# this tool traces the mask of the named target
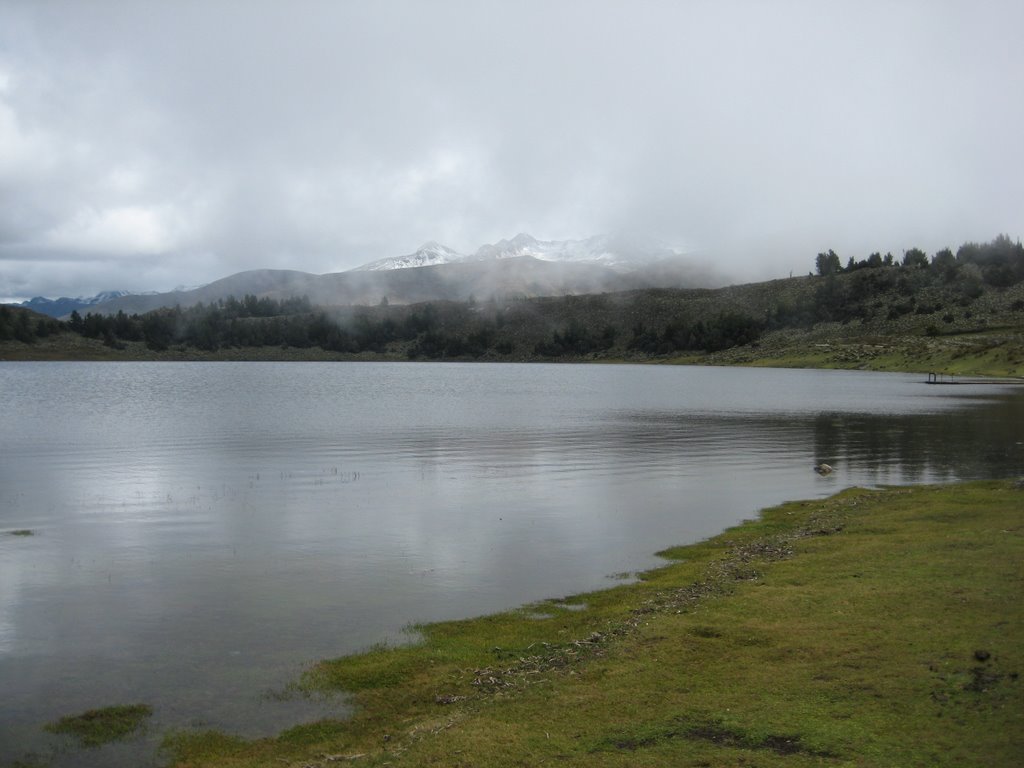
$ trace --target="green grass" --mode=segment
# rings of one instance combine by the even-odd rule
[[[10,535],[22,537],[26,537],[35,535],[33,530],[29,529],[19,529],[15,530],[12,530],[7,533]]]
[[[759,367],[840,369],[900,372],[935,372],[955,376],[1024,377],[1024,337],[1018,329],[1010,328],[979,333],[962,333],[931,337],[916,335],[875,335],[859,333],[843,336],[832,328],[816,331],[783,331],[769,334],[756,344],[705,355],[691,355],[675,358],[673,362],[687,364],[740,365]]]
[[[779,766],[1024,765],[1024,636],[1024,492],[1009,481],[874,491],[850,490],[824,501],[794,502],[765,511],[761,518],[695,545],[664,551],[671,563],[648,573],[637,583],[485,617],[419,627],[423,642],[320,663],[305,677],[304,686],[347,689],[357,710],[353,718],[295,727],[276,738],[248,743],[214,734],[177,734],[169,744],[180,766],[326,766],[354,759],[361,765]]]
[[[917,335],[880,336],[863,334],[840,338],[830,331],[785,331],[769,334],[758,343],[715,353],[691,353],[669,357],[643,358],[610,352],[607,357],[586,358],[589,363],[657,363],[727,365],[787,368],[855,369],[881,371],[934,372],[960,376],[1007,376],[1024,377],[1024,337],[1018,328],[984,333],[951,334],[933,338]],[[405,354],[365,353],[354,355],[326,352],[318,348],[303,349],[272,347],[222,349],[215,352],[175,348],[162,352],[154,352],[138,342],[128,342],[125,350],[114,350],[95,340],[64,334],[29,345],[12,342],[0,342],[0,359],[23,360],[138,360],[197,361],[244,360],[290,362],[311,361],[405,361]]]
[[[77,737],[84,746],[94,747],[127,737],[141,727],[145,720],[152,715],[152,708],[144,704],[120,705],[87,711],[78,715],[65,717],[46,726],[46,730],[55,733],[64,733]]]

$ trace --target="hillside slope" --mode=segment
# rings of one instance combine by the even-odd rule
[[[17,333],[8,309],[0,307],[0,356],[9,359],[312,359],[646,361],[923,371],[1024,376],[1024,280],[1008,286],[993,286],[971,278],[947,280],[899,266],[830,276],[806,276],[717,289],[650,289],[573,296],[430,302],[366,306],[317,307],[307,299],[276,300],[249,295],[242,301],[231,299],[202,307],[163,309],[143,315],[89,316],[73,324],[44,325],[35,337],[36,321],[18,320]]]
[[[185,308],[248,295],[279,300],[306,296],[314,304],[322,306],[376,305],[380,303],[409,304],[431,301],[461,301],[589,294],[657,286],[711,285],[717,280],[711,271],[678,259],[665,259],[627,273],[594,262],[549,261],[527,255],[510,255],[503,257],[405,268],[369,269],[319,275],[287,270],[256,270],[238,273],[193,290],[159,294],[123,296],[91,307],[89,311],[112,316],[120,311],[131,314],[178,306]]]

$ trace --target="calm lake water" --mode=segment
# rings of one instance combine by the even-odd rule
[[[610,585],[615,575],[655,566],[659,549],[704,538],[783,500],[824,496],[851,485],[915,483],[1024,474],[1024,389],[991,385],[925,386],[922,375],[645,366],[251,363],[0,363],[0,763],[32,754],[56,765],[154,765],[154,746],[165,728],[219,728],[249,736],[272,733],[296,722],[345,712],[345,698],[310,700],[272,696],[317,659],[341,655],[383,640],[399,641],[409,623],[480,614]],[[131,701],[150,703],[156,711],[148,735],[123,745],[82,752],[39,728],[60,715]],[[837,467],[827,478],[811,471],[818,460]]]

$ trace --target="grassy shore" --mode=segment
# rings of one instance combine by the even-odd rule
[[[1024,377],[1024,332],[1017,327],[937,336],[845,334],[830,326],[809,330],[787,330],[768,333],[756,343],[715,353],[696,353],[672,357],[639,357],[613,353],[558,360],[543,358],[544,362],[666,363],[700,365],[730,365],[793,368],[818,368],[935,373],[958,376]],[[29,344],[13,341],[0,342],[0,360],[58,361],[63,360],[103,361],[271,361],[276,362],[327,361],[407,361],[409,357],[400,351],[377,353],[343,354],[317,348],[273,347],[225,348],[214,351],[175,347],[162,351],[149,350],[142,342],[127,342],[122,350],[103,345],[101,341],[72,334],[60,334]],[[490,357],[466,361],[495,362],[530,362],[542,359]]]
[[[492,616],[420,627],[422,643],[323,662],[308,673],[304,687],[348,690],[357,712],[352,718],[296,727],[273,739],[245,742],[211,732],[170,736],[168,746],[180,766],[285,766],[376,765],[529,766],[552,764],[583,766],[966,766],[1016,766],[1024,763],[1024,542],[1024,488],[1005,481],[881,490],[849,490],[827,500],[789,503],[707,541],[661,553],[671,562],[634,583]]]
[[[825,327],[810,331],[788,330],[767,334],[755,344],[706,355],[678,358],[674,362],[767,367],[847,369],[933,373],[957,376],[1024,377],[1024,333],[1018,327],[933,336],[901,335],[840,334],[833,328]]]

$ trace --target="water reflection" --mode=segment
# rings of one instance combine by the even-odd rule
[[[952,480],[958,478],[995,478],[1017,475],[1024,464],[1024,448],[1021,441],[1021,426],[1024,422],[1024,398],[1010,395],[972,400],[961,410],[925,414],[877,416],[866,414],[827,413],[818,415],[814,421],[814,441],[816,454],[822,457],[841,457],[863,472],[871,482],[890,483]]]

